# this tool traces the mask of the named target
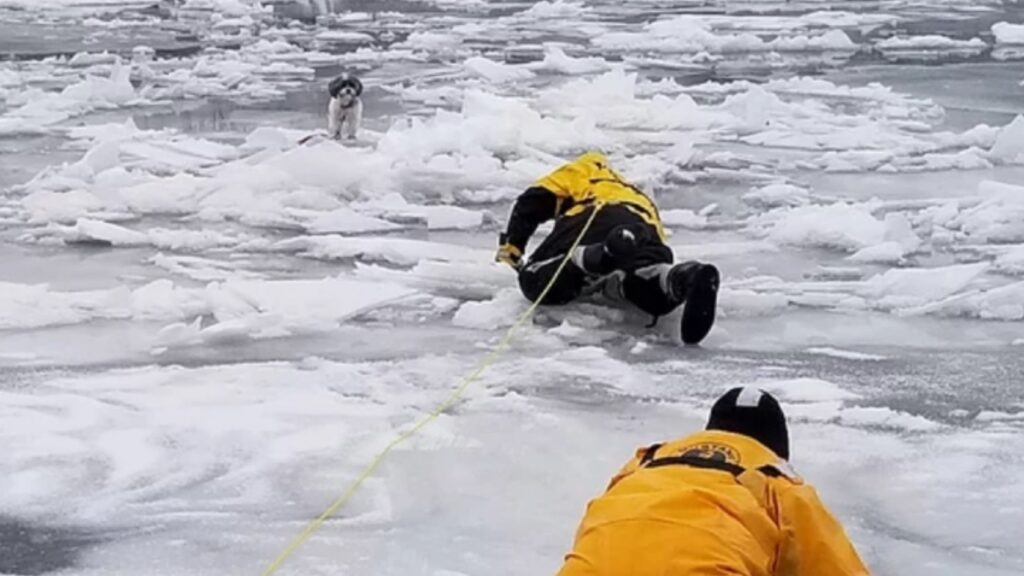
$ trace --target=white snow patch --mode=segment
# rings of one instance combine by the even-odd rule
[[[602,49],[682,53],[697,53],[701,52],[722,53],[771,51],[854,51],[858,48],[844,31],[835,28],[820,35],[781,35],[768,42],[751,33],[717,33],[709,22],[699,17],[685,15],[661,19],[645,24],[641,32],[608,32],[591,39],[594,45]]]
[[[356,210],[382,218],[402,222],[411,220],[424,221],[429,229],[433,230],[456,229],[472,229],[481,226],[485,220],[485,213],[451,205],[424,205],[410,204],[401,194],[394,193],[362,202],[355,202],[350,205]]]
[[[991,265],[987,263],[977,263],[925,269],[891,269],[864,282],[863,293],[895,305],[910,305],[910,303],[920,303],[938,301],[963,290],[987,271]]]
[[[884,407],[852,407],[841,410],[839,416],[839,422],[844,425],[882,428],[912,432],[934,432],[942,429],[943,425],[921,416],[914,415]]]
[[[859,395],[845,390],[831,382],[814,378],[794,378],[796,379],[758,381],[750,385],[766,390],[788,402],[817,402],[849,400],[859,398]]]
[[[1010,248],[1002,253],[995,259],[994,264],[995,268],[1000,271],[1005,273],[1017,275],[1024,275],[1024,245],[1019,245]]]
[[[255,14],[260,12],[264,9],[260,0],[186,0],[184,4],[181,8],[184,10],[203,11],[211,12],[221,15],[238,17]]]
[[[307,230],[313,233],[320,234],[336,233],[343,234],[357,234],[395,230],[403,227],[393,223],[359,213],[349,208],[343,207],[324,213],[317,213],[306,226]]]
[[[939,35],[919,35],[908,37],[892,37],[876,43],[876,47],[884,51],[934,50],[960,50],[981,51],[988,47],[982,39],[976,37],[969,40],[959,40]]]
[[[999,22],[991,26],[991,30],[996,39],[997,43],[1002,44],[1024,44],[1024,25],[1020,24],[1011,24],[1007,22]]]
[[[263,322],[262,331],[314,326],[322,330],[326,323],[331,327],[365,307],[413,294],[414,290],[393,284],[352,280],[338,277],[315,280],[232,280],[222,283],[211,283],[202,288],[183,288],[167,280],[157,280],[133,289],[122,287],[106,290],[64,292],[52,291],[48,286],[5,283],[0,291],[0,328],[30,328],[77,323],[95,319],[174,320],[208,314],[220,321]]]
[[[826,206],[802,206],[768,213],[762,219],[771,218],[767,236],[769,240],[782,244],[812,247],[835,248],[852,251],[884,242],[886,228],[884,222],[875,218],[867,208],[861,205],[842,203],[836,203]]]
[[[83,218],[79,218],[74,227],[67,229],[63,236],[66,243],[88,243],[95,242],[104,243],[116,246],[132,246],[148,244],[150,239],[147,234],[131,230],[121,226],[105,222]]]
[[[206,282],[221,280],[242,279],[263,279],[263,274],[244,270],[240,264],[231,261],[217,260],[198,256],[168,255],[159,253],[148,260],[154,265],[173,273],[182,275],[195,280]]]
[[[374,37],[366,33],[342,30],[326,30],[316,35],[316,39],[323,42],[347,44],[371,44],[375,41]]]
[[[482,302],[466,302],[459,307],[452,319],[452,323],[457,326],[485,330],[493,330],[511,326],[522,312],[526,310],[529,304],[521,295],[517,289],[507,288],[498,292],[493,299]]]
[[[117,62],[112,66],[108,77],[88,75],[82,80],[65,88],[59,93],[42,91],[32,88],[33,93],[22,106],[12,109],[0,117],[0,133],[11,132],[11,126],[19,125],[32,127],[40,130],[47,126],[100,109],[112,109],[127,105],[145,102],[136,93],[130,81],[130,68]]]
[[[517,14],[517,16],[534,18],[538,19],[561,18],[572,18],[581,16],[590,10],[581,2],[574,2],[567,0],[557,0],[551,1],[541,0],[528,9]]]
[[[67,244],[93,244],[122,247],[150,245],[161,249],[172,250],[190,250],[195,251],[236,246],[243,242],[243,238],[214,230],[170,229],[154,227],[138,231],[110,222],[85,218],[78,218],[73,226],[64,226],[57,224],[51,224],[44,228],[31,230],[20,238],[26,241],[46,241],[50,239],[57,239]]]
[[[398,265],[412,266],[423,260],[437,260],[455,262],[471,262],[475,263],[490,262],[491,252],[459,245],[403,238],[371,237],[346,237],[334,235],[324,236],[306,236],[280,241],[274,246],[274,250],[299,252],[304,256],[317,259],[336,260],[358,259],[369,262],[385,261]]]
[[[812,354],[850,360],[867,361],[878,361],[887,360],[886,356],[864,353],[828,347],[815,347],[813,348],[808,348],[807,352]]]
[[[637,74],[625,72],[622,67],[617,67],[599,76],[576,79],[541,91],[536,105],[539,109],[559,117],[567,117],[585,121],[602,127],[659,130],[682,129],[703,129],[717,125],[736,124],[736,118],[730,111],[700,106],[689,94],[681,93],[673,98],[660,93],[648,99],[639,97],[637,89]],[[680,140],[674,136],[665,143],[679,144]],[[587,148],[601,147],[597,144],[588,143]]]
[[[524,67],[510,65],[493,61],[483,57],[476,56],[465,60],[464,65],[467,72],[495,84],[499,84],[518,81],[523,81],[534,77],[534,73]]]
[[[112,54],[106,51],[100,53],[90,52],[79,52],[75,54],[68,61],[68,66],[73,67],[79,67],[84,68],[104,64],[113,64],[119,61],[119,56]]]
[[[262,126],[255,129],[247,135],[241,149],[248,151],[270,150],[278,152],[296,146],[301,139],[309,134],[305,130],[290,130],[278,127]]]
[[[438,52],[450,50],[458,47],[462,42],[461,38],[453,34],[447,34],[434,31],[414,31],[400,46],[423,51]]]
[[[698,258],[711,259],[748,254],[779,252],[779,247],[775,244],[763,241],[737,241],[733,242],[712,242],[697,244],[672,244],[674,254],[686,254],[688,258]]]
[[[981,422],[1019,421],[1020,420],[1024,420],[1024,412],[1019,412],[1013,413],[983,410],[975,416],[975,420]]]
[[[973,317],[988,320],[1018,321],[1024,319],[1024,282],[1018,282],[994,288],[967,293],[912,310],[913,313],[931,313],[955,316]]]
[[[837,420],[842,410],[843,405],[843,401],[826,401],[822,402],[814,402],[789,404],[784,407],[784,411],[787,417],[790,422],[811,422],[820,423],[831,422]]]
[[[115,7],[127,5],[136,3],[130,0],[0,0],[0,7],[9,8],[13,8],[21,10],[51,10],[64,9],[83,6],[95,8],[106,7]]]
[[[905,252],[904,248],[897,242],[890,241],[864,248],[846,258],[852,262],[863,263],[896,264],[902,262]]]
[[[946,223],[947,227],[960,231],[967,235],[971,243],[1003,243],[1024,241],[1024,187],[992,181],[982,181],[978,187],[979,195],[984,199],[979,203],[965,209]]]
[[[741,198],[745,203],[764,208],[793,207],[805,205],[809,202],[810,191],[806,189],[789,184],[772,184],[758,188],[752,188],[750,192],[744,194]]]
[[[985,262],[925,269],[891,269],[863,281],[842,280],[832,281],[786,282],[776,277],[767,276],[735,281],[722,289],[720,301],[724,312],[729,315],[734,306],[741,315],[745,307],[756,309],[756,305],[771,305],[773,310],[792,304],[809,307],[859,311],[864,310],[879,310],[907,316],[926,314],[975,317],[996,320],[1014,320],[1024,318],[1024,281],[980,291],[973,286],[982,285],[981,280],[992,265]]]
[[[852,257],[856,261],[877,261],[884,256],[888,259],[898,247],[899,257],[919,249],[921,240],[913,231],[910,223],[905,216],[897,213],[888,213],[884,220],[878,220],[867,206],[840,202],[825,206],[810,205],[774,210],[755,219],[755,226],[767,231],[767,238],[775,243],[808,247],[833,248],[848,251],[862,251]]]
[[[157,349],[183,345],[191,345],[198,342],[213,343],[253,338],[257,339],[278,337],[333,329],[343,320],[364,311],[412,294],[412,290],[405,287],[335,278],[321,280],[235,281],[211,285],[220,288],[211,294],[218,304],[214,311],[219,321],[211,326],[199,329],[199,323],[169,325],[162,330],[154,344]]]
[[[18,71],[14,70],[0,68],[0,88],[6,88],[21,85],[23,81],[21,75]]]
[[[1011,123],[999,130],[995,142],[990,150],[991,156],[998,159],[1008,162],[1024,163],[1024,115],[1017,115]]]
[[[377,281],[394,282],[432,292],[456,296],[461,298],[479,300],[491,298],[501,289],[508,286],[513,273],[506,267],[498,265],[481,266],[478,262],[448,262],[436,260],[423,260],[408,270],[398,270],[388,267],[356,263],[356,277]]]
[[[708,220],[707,216],[696,213],[694,211],[685,209],[668,209],[660,212],[662,221],[665,226],[697,230],[707,228]]]
[[[537,66],[533,67],[533,69],[568,75],[580,75],[608,71],[612,66],[602,57],[583,57],[579,58],[568,56],[561,47],[554,45],[547,45],[545,49],[545,59]]]
[[[548,333],[570,339],[577,338],[584,335],[588,332],[586,328],[574,325],[569,322],[569,320],[564,320],[556,327],[549,329]]]
[[[731,288],[723,286],[719,295],[718,305],[722,312],[723,317],[733,318],[777,315],[784,311],[789,305],[789,298],[782,294],[774,293],[763,293],[741,288]]]

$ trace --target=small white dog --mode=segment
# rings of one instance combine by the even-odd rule
[[[361,126],[363,107],[361,97],[363,90],[363,86],[359,79],[346,73],[332,80],[329,84],[330,101],[328,107],[328,135],[333,139],[339,139],[343,136],[349,140],[354,140]]]

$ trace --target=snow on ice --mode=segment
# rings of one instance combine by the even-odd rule
[[[992,25],[991,30],[998,43],[1003,44],[1024,44],[1024,25],[1017,24],[1013,24],[1006,22],[999,22]]]
[[[605,151],[623,174],[657,199],[677,258],[711,260],[723,270],[719,322],[702,351],[678,348],[678,312],[645,329],[650,319],[600,301],[540,313],[458,404],[388,460],[336,517],[290,561],[296,573],[482,574],[502,565],[517,573],[553,573],[584,506],[636,447],[698,429],[717,393],[747,382],[779,395],[791,419],[795,466],[823,492],[877,574],[1013,574],[1021,572],[1021,396],[1013,378],[1024,313],[1024,187],[1024,119],[965,102],[941,57],[987,58],[992,37],[1000,50],[1022,43],[1021,25],[1001,21],[983,34],[916,33],[917,12],[949,15],[950,5],[936,0],[874,13],[824,9],[737,15],[660,15],[656,3],[544,1],[499,9],[487,2],[420,1],[422,13],[324,14],[325,1],[302,3],[319,17],[289,24],[268,5],[248,0],[188,0],[168,19],[196,30],[199,52],[166,57],[157,42],[0,64],[0,145],[36,176],[3,183],[0,204],[5,265],[0,287],[1,448],[0,519],[119,536],[90,545],[62,574],[256,572],[394,437],[443,400],[527,307],[512,271],[493,263],[494,238],[515,195],[560,161],[592,148]],[[340,66],[357,71],[367,84],[365,134],[353,144],[321,138],[323,84]],[[942,55],[928,73],[951,89],[857,76],[863,64],[832,68],[859,53],[883,70],[920,52]],[[128,20],[127,2],[89,2],[88,28],[108,32],[162,27],[161,19]],[[212,128],[159,120],[214,101],[229,101],[228,120]],[[76,0],[0,0],[0,6],[61,15],[85,6]]]

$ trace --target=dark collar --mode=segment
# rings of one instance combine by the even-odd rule
[[[342,110],[343,109],[349,109],[353,107],[358,101],[360,96],[356,96],[352,98],[352,100],[346,105],[341,105]]]

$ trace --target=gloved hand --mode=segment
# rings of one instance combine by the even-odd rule
[[[503,263],[508,265],[514,269],[518,270],[522,264],[522,250],[514,245],[509,243],[505,234],[499,236],[499,247],[495,256],[495,261]]]
[[[626,226],[619,226],[611,231],[604,242],[604,251],[612,260],[617,269],[631,262],[635,256],[639,244],[639,240],[636,232]]]
[[[605,275],[610,274],[616,270],[624,270],[630,267],[633,263],[639,244],[637,233],[626,226],[619,226],[611,231],[603,242],[599,244],[593,244],[576,248],[580,251],[574,260],[585,273],[593,275]]]

